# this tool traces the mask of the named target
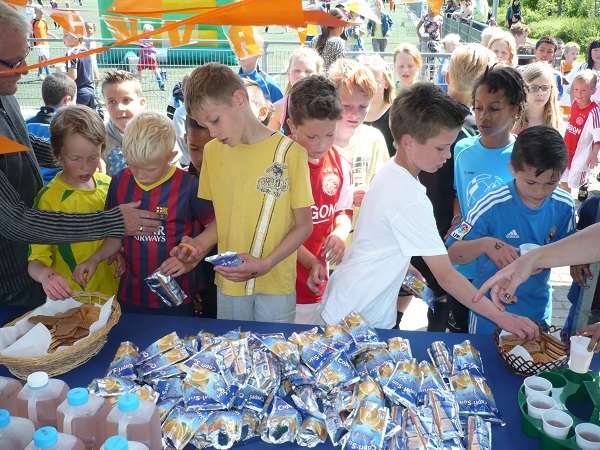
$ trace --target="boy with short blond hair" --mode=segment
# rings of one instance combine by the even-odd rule
[[[313,203],[308,172],[306,151],[290,139],[264,126],[252,112],[244,82],[226,65],[210,63],[197,68],[190,77],[185,92],[186,112],[207,130],[214,139],[205,146],[200,177],[199,196],[213,202],[215,210],[219,252],[235,251],[244,262],[236,267],[215,266],[216,282],[218,288],[218,318],[280,322],[293,322],[295,314],[296,251],[313,231],[310,208]],[[187,251],[174,251],[183,260],[197,260],[197,251],[188,256]],[[208,250],[201,238],[191,242],[186,239],[204,253]]]
[[[438,87],[429,83],[417,83],[402,91],[391,106],[390,125],[397,148],[397,154],[380,169],[364,198],[353,241],[342,262],[332,274],[322,302],[322,319],[329,323],[338,323],[355,309],[374,327],[390,328],[395,324],[397,294],[409,267],[410,257],[421,255],[443,288],[462,302],[508,331],[523,337],[538,335],[537,326],[528,319],[506,313],[502,305],[497,305],[486,299],[476,303],[471,300],[476,292],[474,286],[453,268],[437,230],[431,204],[417,178],[421,171],[434,172],[451,156],[450,149],[463,123],[466,113],[459,103],[448,96]]]
[[[311,235],[298,250],[296,293],[296,323],[309,324],[320,324],[319,306],[328,278],[328,264],[341,263],[345,250],[345,243],[349,233],[351,224],[353,196],[352,169],[350,161],[335,148],[334,143],[338,123],[342,116],[342,103],[335,84],[323,76],[316,75],[299,80],[292,87],[288,112],[289,116],[288,123],[293,139],[307,149],[312,191],[315,203],[311,208],[313,224],[313,231]]]
[[[122,247],[126,265],[119,286],[118,299],[123,311],[150,314],[177,315],[193,316],[193,300],[199,285],[199,273],[195,268],[196,264],[186,264],[173,257],[168,256],[170,249],[179,244],[183,236],[195,236],[200,233],[200,225],[208,225],[213,221],[214,215],[211,203],[197,197],[198,179],[171,164],[174,155],[175,133],[173,124],[164,114],[147,111],[136,115],[126,126],[123,142],[123,153],[130,165],[113,175],[108,192],[106,209],[125,203],[141,201],[141,209],[156,212],[163,224],[155,235],[107,239],[91,257],[75,269],[73,277],[83,287],[92,279],[98,264]],[[148,286],[144,280],[158,268],[166,275],[172,275],[188,296],[181,305],[168,307]]]
[[[567,115],[570,114],[571,106],[572,102],[571,87],[575,73],[573,70],[575,67],[575,63],[580,51],[580,46],[575,42],[568,42],[565,46],[562,60],[560,66],[560,70],[562,77],[563,84],[566,88],[569,95],[565,95],[562,97],[560,102],[563,114]]]
[[[586,69],[577,73],[573,80],[571,90],[574,97],[568,124],[564,137],[569,155],[569,163],[561,179],[561,187],[569,192],[571,188],[579,187],[578,198],[582,203],[588,196],[588,189],[589,177],[593,168],[598,164],[598,155],[600,148],[600,110],[592,98],[597,88],[597,75],[591,69]]]
[[[106,123],[107,135],[107,151],[102,155],[106,163],[107,174],[111,175],[126,167],[127,163],[121,150],[125,127],[134,116],[144,110],[146,105],[146,100],[143,96],[141,83],[136,76],[129,72],[121,70],[107,72],[102,83],[101,87],[109,119]]]

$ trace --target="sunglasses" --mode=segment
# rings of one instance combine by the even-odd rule
[[[1,60],[0,61],[0,65],[7,67],[9,69],[13,69],[18,67],[25,61],[31,50],[31,47],[28,47],[28,50],[24,57],[20,59],[15,63],[11,63]]]

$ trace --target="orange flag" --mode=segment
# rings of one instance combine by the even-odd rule
[[[67,9],[55,9],[50,12],[50,17],[62,27],[66,31],[77,37],[85,37],[85,30],[84,21],[78,11]]]
[[[435,15],[439,15],[443,4],[443,0],[427,0],[427,2],[431,10]]]
[[[0,154],[17,153],[15,152],[29,151],[30,149],[23,145],[4,136],[0,135]]]

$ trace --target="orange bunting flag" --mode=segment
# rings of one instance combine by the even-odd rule
[[[81,38],[86,35],[85,30],[84,21],[78,11],[67,9],[52,9],[49,14],[51,18],[63,28],[63,29],[76,37]]]
[[[0,154],[6,154],[27,151],[31,150],[28,147],[23,145],[4,136],[0,135]]]
[[[141,32],[141,28],[140,19],[106,15],[101,17],[107,27],[112,33],[115,40],[120,41],[131,38],[140,34]],[[140,44],[141,40],[139,41],[135,41],[136,44]]]
[[[308,31],[306,27],[300,27],[296,28],[301,45],[304,45],[307,37],[307,31]]]
[[[427,2],[431,10],[434,14],[435,15],[439,15],[443,4],[443,0],[427,0]]]
[[[252,26],[224,26],[223,29],[231,47],[238,59],[242,60],[254,55],[262,55],[263,51],[261,45],[263,40],[256,34]]]

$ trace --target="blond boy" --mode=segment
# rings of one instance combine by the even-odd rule
[[[228,67],[214,62],[195,69],[189,80],[185,93],[186,112],[209,132],[214,139],[205,146],[201,173],[199,196],[214,202],[219,252],[236,251],[244,263],[235,267],[216,266],[216,283],[218,287],[218,318],[280,322],[293,322],[295,313],[296,251],[312,232],[312,224],[310,207],[313,203],[309,179],[306,151],[290,139],[264,126],[253,113],[243,81]],[[195,261],[199,253],[206,253],[208,244],[200,238],[194,241],[183,239],[197,247],[198,251],[189,255],[187,251],[174,249],[172,253],[187,261]]]
[[[597,76],[592,70],[586,69],[578,73],[573,80],[571,89],[574,97],[568,124],[564,137],[569,155],[569,164],[561,178],[561,187],[569,192],[571,188],[579,187],[578,198],[581,202],[587,200],[589,176],[592,170],[598,163],[598,155],[600,148],[600,110],[592,98],[596,91]]]
[[[179,315],[193,316],[193,300],[199,286],[198,273],[195,269],[196,264],[186,264],[173,257],[168,257],[169,250],[180,243],[182,237],[199,235],[201,225],[206,226],[213,221],[214,215],[211,203],[197,197],[198,179],[171,164],[174,155],[175,133],[173,123],[163,114],[147,111],[136,115],[126,126],[123,142],[123,153],[130,166],[113,175],[108,192],[106,209],[124,203],[141,201],[141,209],[149,210],[157,213],[163,222],[157,233],[149,237],[126,237],[122,239],[108,238],[90,258],[75,269],[73,277],[83,287],[92,280],[98,264],[123,247],[126,264],[119,286],[118,298],[123,311],[148,314]],[[148,286],[144,280],[158,268],[166,275],[172,275],[188,296],[180,306],[167,306]]]

